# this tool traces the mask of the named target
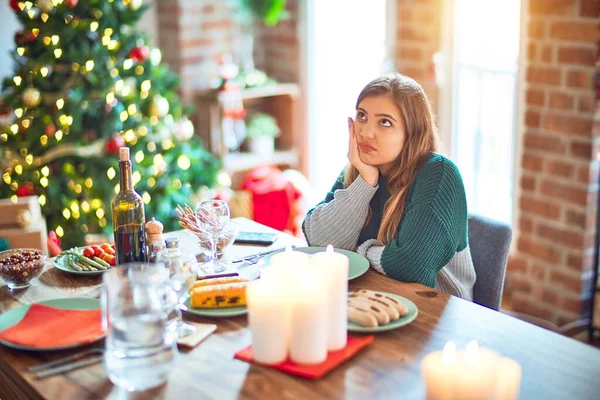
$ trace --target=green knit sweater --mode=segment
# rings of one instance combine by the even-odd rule
[[[456,255],[467,248],[468,242],[466,197],[462,180],[459,171],[452,161],[439,154],[433,154],[419,170],[409,190],[405,208],[396,237],[385,246],[380,254],[380,265],[386,275],[402,281],[417,282],[435,288],[437,275]],[[354,250],[362,244],[371,241],[377,237],[385,203],[390,196],[382,175],[376,188],[369,187],[360,177],[348,188],[344,188],[342,173],[324,201],[309,212],[303,224],[303,230],[309,243],[316,245],[338,242],[338,246]],[[343,218],[337,212],[335,221],[327,223],[324,205],[332,201],[339,189],[350,189],[357,197],[362,198],[362,193],[371,190],[375,192],[363,195],[372,211],[370,222],[364,227],[365,218],[359,209],[353,209],[351,201],[347,201],[347,207],[337,207],[347,209],[347,215]],[[345,223],[351,219],[358,219],[360,226],[356,233],[356,222]],[[315,209],[323,215],[314,216]],[[338,201],[345,201],[342,196]]]

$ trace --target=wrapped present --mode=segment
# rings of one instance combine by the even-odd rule
[[[18,197],[17,203],[15,203],[9,199],[0,199],[0,229],[4,228],[9,229],[13,228],[18,229],[39,226],[40,222],[43,220],[40,207],[37,196],[27,196],[23,197]]]
[[[40,249],[47,253],[47,230],[45,220],[41,218],[35,226],[31,226],[24,228],[16,228],[0,229],[0,237],[7,241],[10,248],[29,248]]]

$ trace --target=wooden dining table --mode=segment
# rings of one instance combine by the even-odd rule
[[[47,399],[346,399],[424,399],[426,391],[420,364],[426,354],[442,349],[447,341],[454,340],[459,347],[472,340],[519,362],[522,367],[521,399],[600,399],[600,350],[501,313],[416,283],[402,283],[371,270],[349,283],[350,289],[364,288],[394,293],[410,299],[418,306],[418,317],[407,326],[376,334],[374,341],[349,360],[318,380],[311,380],[289,375],[268,367],[248,363],[234,359],[234,353],[252,343],[246,316],[215,319],[186,314],[185,318],[191,321],[217,324],[217,330],[193,350],[182,350],[166,384],[145,392],[127,393],[110,382],[101,364],[38,380],[27,370],[29,366],[63,357],[82,349],[51,352],[17,350],[0,345],[0,400]],[[49,262],[42,274],[27,290],[13,291],[0,285],[0,311],[4,312],[18,305],[56,298],[99,296],[102,279],[69,274],[54,267]],[[230,259],[265,251],[265,247],[234,245],[226,251]],[[185,230],[171,234],[179,237],[182,249],[188,252],[200,250],[193,236]],[[272,249],[287,245],[306,246],[304,241],[281,232]],[[269,228],[246,219],[235,219],[241,230],[274,231]],[[103,341],[90,346],[103,347]],[[244,273],[258,266],[248,266]]]

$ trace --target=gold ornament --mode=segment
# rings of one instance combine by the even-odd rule
[[[140,8],[143,2],[143,0],[130,0],[128,4],[127,4],[130,10],[136,10]]]
[[[40,104],[41,100],[41,95],[39,90],[35,88],[31,87],[30,87],[26,89],[25,89],[22,94],[22,99],[25,106],[29,108],[34,107]]]
[[[46,13],[50,13],[54,7],[52,0],[37,0],[37,6],[42,12]]]
[[[31,214],[29,210],[20,210],[17,215],[16,217],[16,221],[18,225],[22,228],[25,228],[31,225],[32,219]]]
[[[168,113],[169,109],[169,104],[167,100],[163,97],[159,95],[153,96],[153,98],[149,106],[149,115],[156,117],[164,117]]]

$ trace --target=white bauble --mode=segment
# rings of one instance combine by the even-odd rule
[[[191,121],[185,117],[180,120],[174,134],[179,141],[186,141],[192,138],[194,134],[194,127]]]
[[[150,57],[149,57],[152,64],[152,65],[156,66],[156,65],[160,64],[160,63],[162,59],[162,54],[159,48],[153,48],[150,52]]]
[[[155,95],[152,100],[149,107],[149,112],[151,116],[155,116],[160,118],[165,116],[169,110],[169,104],[168,100],[163,97],[159,95]]]

